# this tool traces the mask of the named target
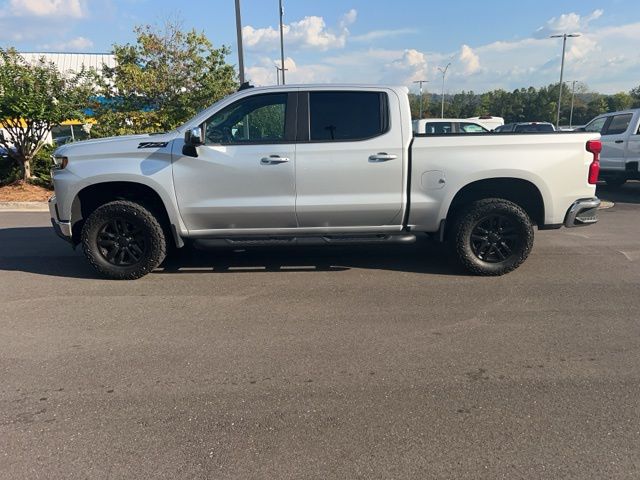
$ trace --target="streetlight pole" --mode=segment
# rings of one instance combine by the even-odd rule
[[[577,82],[578,81],[574,80],[572,82],[572,96],[571,100],[570,119],[570,123],[569,128],[572,129],[572,125],[574,106],[575,90],[575,86]]]
[[[243,54],[242,31],[240,3],[240,0],[235,0],[236,21],[237,39],[238,50],[239,64],[239,77],[241,87],[245,82],[244,61]]]
[[[285,82],[285,67],[284,50],[283,27],[283,17],[284,13],[282,4],[282,0],[279,0],[279,10],[280,26],[279,24],[280,32],[281,59],[282,83],[284,86]]]
[[[419,111],[419,119],[422,119],[423,115],[423,83],[427,83],[430,81],[426,80],[419,80],[412,82],[419,84],[419,96],[420,100]]]
[[[442,67],[438,67],[438,69],[442,74],[442,81],[441,102],[441,118],[444,118],[444,97],[445,81],[445,77],[449,67],[450,67],[451,63],[448,63],[444,68]]]
[[[280,72],[282,69],[276,65],[275,64],[276,71],[276,75],[277,85],[280,85]],[[287,71],[289,70],[285,68],[284,70]]]
[[[561,111],[561,107],[563,84],[563,74],[564,70],[565,58],[566,46],[567,38],[573,38],[581,36],[580,34],[570,34],[564,33],[562,34],[552,35],[548,38],[562,38],[563,42],[560,77],[559,90],[559,96],[557,114],[556,125],[556,129],[559,129]]]

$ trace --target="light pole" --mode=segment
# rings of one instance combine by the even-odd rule
[[[557,114],[556,125],[556,129],[559,129],[561,109],[562,94],[563,86],[563,75],[565,59],[566,46],[567,38],[574,38],[582,35],[574,33],[572,34],[563,33],[563,34],[552,35],[548,38],[563,38],[563,45],[562,52],[561,67],[559,89],[559,96]]]
[[[283,27],[283,17],[284,13],[282,4],[282,0],[279,0],[279,10],[280,26],[279,24],[280,31],[280,35],[281,57],[281,66],[280,70],[282,71],[282,84],[285,85],[285,67],[284,50]]]
[[[572,129],[572,125],[574,106],[575,90],[575,86],[577,82],[578,81],[574,80],[572,82],[572,92],[571,103],[569,128]]]
[[[451,63],[448,63],[444,68],[442,67],[438,67],[438,69],[442,74],[442,81],[441,102],[441,118],[444,118],[444,95],[445,81],[445,77],[449,67],[450,67]]]
[[[235,0],[236,21],[237,39],[238,50],[239,64],[239,71],[240,85],[242,86],[245,82],[244,62],[243,53],[242,32],[241,17],[240,4],[240,0]]]
[[[282,69],[276,65],[275,64],[276,71],[276,75],[277,85],[280,85],[280,72]],[[284,70],[286,71],[289,70],[285,68]]]
[[[429,81],[427,80],[418,80],[413,82],[419,84],[420,105],[419,106],[419,119],[422,119],[423,115],[423,83],[429,83]]]

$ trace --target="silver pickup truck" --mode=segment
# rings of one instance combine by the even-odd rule
[[[210,245],[327,244],[413,242],[420,233],[451,242],[461,263],[473,274],[500,275],[517,268],[527,257],[533,244],[535,226],[542,230],[596,223],[599,201],[595,196],[601,146],[598,133],[417,135],[413,135],[407,88],[403,87],[304,85],[245,89],[225,98],[172,132],[91,140],[65,145],[55,151],[53,179],[56,193],[50,200],[51,220],[58,234],[74,245],[81,244],[88,260],[101,274],[114,279],[134,279],[149,273],[162,262],[170,246],[182,247],[188,240]]]
[[[597,117],[579,130],[594,133],[600,133],[602,137],[601,169],[600,178],[609,185],[615,187],[622,186],[627,180],[640,179],[640,109],[635,109],[604,114]]]

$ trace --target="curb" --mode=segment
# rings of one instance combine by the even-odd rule
[[[48,212],[49,210],[47,202],[0,202],[0,212]]]

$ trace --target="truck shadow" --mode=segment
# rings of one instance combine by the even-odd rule
[[[465,271],[458,265],[445,246],[425,237],[411,245],[389,245],[302,247],[253,247],[249,249],[219,248],[203,251],[189,247],[173,252],[153,274],[215,273],[306,272],[340,272],[352,269],[386,270],[451,276],[466,275]],[[40,275],[84,279],[98,279],[102,278],[90,267],[79,249],[73,250],[68,244],[57,238],[50,227],[19,227],[0,229],[0,271],[20,271]]]
[[[605,200],[617,203],[640,204],[640,181],[629,181],[621,187],[609,187],[604,184],[598,184],[597,189],[597,196],[603,200]]]
[[[165,274],[182,273],[211,273],[308,272],[340,272],[355,268],[360,269],[384,270],[441,275],[466,275],[465,270],[460,267],[444,245],[424,237],[412,245],[369,245],[363,246],[283,247],[221,248],[205,250],[189,248],[176,252],[168,258],[157,272]]]

